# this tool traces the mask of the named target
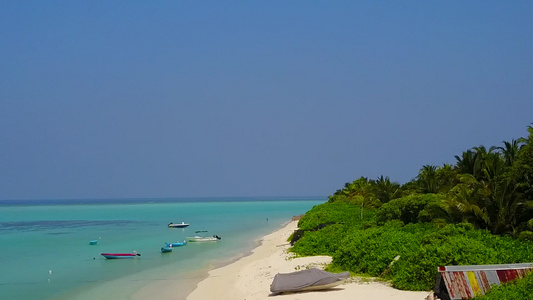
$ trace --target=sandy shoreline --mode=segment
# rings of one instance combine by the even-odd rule
[[[194,290],[185,299],[192,300],[216,299],[225,300],[245,299],[249,300],[270,299],[302,300],[337,299],[384,299],[407,300],[423,300],[430,292],[414,292],[397,290],[382,282],[359,282],[354,278],[332,290],[270,296],[270,285],[275,274],[292,272],[310,266],[322,267],[331,262],[331,257],[321,256],[298,258],[290,258],[286,251],[290,246],[287,239],[297,227],[297,222],[293,221],[281,229],[264,237],[261,245],[255,248],[250,255],[244,257],[228,265],[210,271],[207,278],[201,281]],[[153,290],[153,295],[172,295],[167,291],[162,291],[160,286],[158,290]],[[180,299],[171,297],[165,299]]]

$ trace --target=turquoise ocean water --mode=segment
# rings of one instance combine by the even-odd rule
[[[326,198],[226,198],[106,200],[82,200],[0,201],[0,299],[130,299],[142,286],[171,278],[183,278],[176,286],[176,294],[183,290],[182,298],[204,274],[206,270],[240,257],[255,247],[260,237],[278,229],[289,221],[293,215],[303,214],[314,206],[325,202]],[[198,230],[207,230],[209,235],[217,234],[223,238],[219,243],[190,243],[186,246],[175,248],[172,253],[162,254],[159,249],[167,242],[181,241]],[[130,252],[135,250],[142,255],[138,258],[123,260],[107,260],[101,256],[100,252]],[[169,229],[167,223],[190,222],[190,227],[182,229]],[[89,240],[98,240],[98,245],[89,245]]]

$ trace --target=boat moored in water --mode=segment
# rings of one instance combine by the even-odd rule
[[[183,246],[187,245],[187,241],[185,240],[182,242],[176,242],[170,243],[166,243],[164,244],[168,247],[176,247]]]
[[[184,222],[178,223],[174,223],[172,222],[168,224],[168,227],[171,228],[183,228],[189,226],[189,224]]]
[[[200,233],[204,233],[208,231],[196,231],[196,235],[192,237],[187,237],[187,240],[190,242],[202,242],[217,241],[221,240],[221,237],[217,236],[219,235],[207,236],[201,236]]]
[[[164,253],[172,252],[173,248],[171,246],[167,246],[165,247],[161,247],[161,252]]]
[[[101,253],[101,255],[105,257],[107,259],[125,259],[134,258],[137,256],[141,256],[141,254],[140,254],[135,251],[132,253]]]

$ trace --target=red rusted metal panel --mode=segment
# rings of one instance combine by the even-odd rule
[[[514,280],[517,276],[517,274],[515,270],[498,270],[496,271],[501,282],[508,282]]]
[[[485,294],[494,285],[499,285],[504,282],[508,282],[518,278],[522,278],[533,271],[533,263],[525,263],[521,264],[484,265],[460,266],[442,266],[438,267],[438,271],[441,275],[451,300],[471,299],[475,296]]]

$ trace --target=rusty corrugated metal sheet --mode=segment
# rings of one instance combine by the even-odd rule
[[[461,266],[449,266],[439,267],[438,271],[441,275],[443,279],[449,295],[452,300],[456,300],[469,299],[484,294],[490,289],[492,285],[498,285],[505,282],[511,281],[517,278],[522,278],[533,271],[533,263],[526,263],[522,264],[483,265]]]

